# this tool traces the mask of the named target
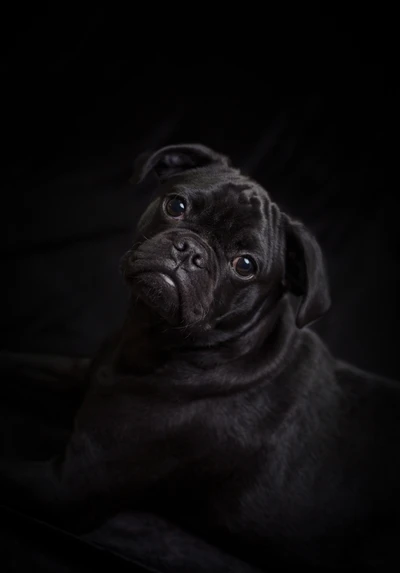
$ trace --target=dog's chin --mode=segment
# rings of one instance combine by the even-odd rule
[[[148,271],[139,273],[132,277],[128,277],[133,296],[141,300],[161,317],[172,325],[178,324],[180,319],[179,313],[180,303],[179,289],[177,283],[167,274],[157,271]]]
[[[161,269],[153,270],[146,269],[133,274],[125,274],[125,278],[132,291],[132,298],[133,302],[140,300],[157,315],[168,323],[173,327],[184,328],[186,333],[191,332],[193,333],[198,332],[208,331],[209,327],[204,310],[204,304],[200,303],[199,298],[188,284],[182,284],[176,276],[172,277]]]

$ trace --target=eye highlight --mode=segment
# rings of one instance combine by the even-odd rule
[[[255,274],[257,269],[255,261],[250,256],[246,255],[242,255],[234,258],[231,263],[234,270],[241,278],[248,278],[246,279],[252,278]]]
[[[182,219],[185,213],[186,209],[186,203],[183,198],[178,196],[174,196],[167,199],[165,203],[165,210],[167,214],[171,217],[175,219]]]

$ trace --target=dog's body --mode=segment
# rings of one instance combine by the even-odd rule
[[[263,189],[231,167],[225,158],[202,146],[173,146],[141,160],[137,169],[138,180],[155,171],[161,182],[155,198],[140,221],[134,246],[123,259],[123,272],[133,291],[131,310],[121,331],[102,349],[91,368],[91,386],[76,419],[76,426],[64,456],[50,464],[39,464],[19,472],[8,470],[21,500],[39,504],[42,510],[73,517],[130,508],[159,511],[261,566],[307,563],[325,568],[364,562],[379,569],[395,545],[400,507],[398,456],[400,440],[400,385],[367,374],[335,360],[315,333],[304,326],[319,318],[330,305],[320,249],[309,232],[280,212]],[[297,314],[292,309],[288,293],[301,297]]]

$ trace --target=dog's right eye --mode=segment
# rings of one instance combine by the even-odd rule
[[[240,277],[245,278],[252,278],[255,274],[257,269],[254,261],[251,257],[246,255],[247,256],[241,256],[234,258],[232,262],[232,266],[235,271]]]
[[[165,210],[168,215],[176,219],[182,219],[186,210],[186,204],[184,199],[178,196],[173,197],[168,199],[165,204]]]

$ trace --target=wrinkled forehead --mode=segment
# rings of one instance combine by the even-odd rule
[[[185,197],[190,204],[190,210],[197,223],[205,227],[212,225],[214,234],[218,232],[228,234],[237,241],[249,242],[254,235],[264,234],[271,223],[270,211],[271,201],[265,189],[250,179],[235,171],[222,173],[204,170],[198,173],[193,173],[189,176],[182,176],[170,182],[168,191]]]

